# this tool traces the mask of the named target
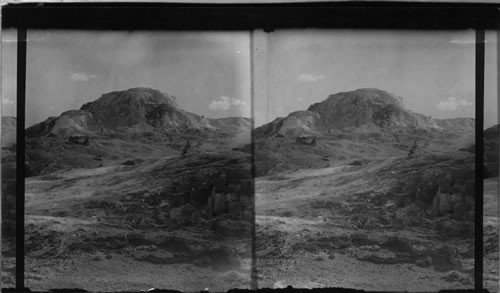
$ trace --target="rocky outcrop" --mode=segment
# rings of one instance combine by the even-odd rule
[[[251,170],[239,170],[239,174],[233,171],[229,173],[222,173],[215,181],[216,184],[212,186],[211,192],[208,198],[208,205],[207,205],[209,213],[214,216],[224,214],[230,214],[237,217],[251,204],[253,185],[251,178]],[[225,184],[223,184],[223,177],[225,180]]]
[[[245,155],[240,157],[232,157],[213,158],[210,156],[203,156],[196,158],[186,158],[186,160],[196,159],[196,168],[191,168],[176,175],[176,178],[173,183],[170,190],[164,190],[173,208],[170,215],[170,219],[176,219],[177,222],[188,222],[188,218],[192,218],[191,211],[188,213],[184,211],[186,205],[192,206],[197,211],[202,211],[206,217],[216,217],[224,215],[226,218],[235,219],[247,219],[253,204],[253,186],[252,171],[249,156]],[[186,221],[182,220],[186,217]]]
[[[474,180],[474,171],[466,169],[453,169],[441,175],[437,192],[433,200],[433,213],[437,216],[443,216],[448,215],[457,218],[471,218],[470,212],[474,210],[474,199],[475,195]]]

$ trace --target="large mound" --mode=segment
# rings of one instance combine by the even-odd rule
[[[80,110],[72,110],[64,112],[58,117],[51,117],[46,120],[27,129],[28,136],[44,136],[50,134],[61,136],[79,135],[97,131],[101,132],[108,129],[117,130],[132,128],[136,131],[149,131],[153,128],[160,128],[181,131],[188,130],[213,129],[207,119],[178,108],[174,97],[156,90],[147,88],[133,88],[125,91],[116,91],[105,94],[95,101],[83,105]]]
[[[342,92],[331,95],[323,101],[312,105],[305,111],[294,112],[283,118],[279,118],[256,129],[257,136],[273,136],[278,134],[291,136],[306,135],[315,135],[319,133],[336,133],[340,131],[371,133],[379,132],[400,133],[412,134],[431,131],[458,131],[462,134],[474,129],[474,120],[463,118],[436,120],[424,115],[410,111],[403,106],[402,99],[382,90],[365,88],[347,92]]]
[[[413,113],[405,109],[400,98],[398,98],[382,90],[376,89],[359,89],[354,91],[338,93],[330,96],[322,102],[311,105],[308,110],[320,114],[322,121],[326,127],[340,129],[348,127],[358,127],[368,124],[373,124],[382,128],[395,127],[436,128],[436,124],[429,118],[423,115]]]

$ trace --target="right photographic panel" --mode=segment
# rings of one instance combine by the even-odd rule
[[[485,75],[484,84],[485,88],[484,107],[484,134],[483,138],[484,146],[484,167],[483,172],[484,176],[483,185],[484,190],[483,207],[483,238],[484,242],[483,257],[483,287],[491,292],[499,292],[499,179],[499,147],[498,90],[498,35],[498,31],[486,31],[485,36]]]
[[[474,289],[475,121],[475,32],[471,30],[450,31],[365,30],[278,30],[268,34],[258,43],[266,53],[266,69],[258,68],[258,72],[266,72],[266,90],[256,89],[254,146],[255,154],[256,267],[259,287],[338,287],[390,291],[437,291],[441,289]]]

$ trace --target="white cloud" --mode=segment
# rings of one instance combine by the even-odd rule
[[[450,43],[455,44],[475,44],[475,40],[469,39],[454,39],[450,41]]]
[[[12,105],[16,103],[12,100],[6,98],[2,98],[2,104],[7,105]]]
[[[298,81],[303,82],[316,82],[324,78],[324,76],[323,75],[307,74],[302,74],[297,77],[297,79]]]
[[[472,106],[472,102],[468,101],[467,100],[454,97],[448,97],[445,101],[440,101],[437,105],[437,109],[441,110],[442,111],[455,111],[460,107],[465,107]]]
[[[1,40],[2,43],[17,43],[17,39],[3,38]]]
[[[70,75],[71,80],[76,81],[88,81],[97,77],[97,75],[95,74],[90,74],[79,72],[78,73],[74,73]]]
[[[212,100],[208,107],[212,110],[219,110],[226,111],[230,109],[232,107],[242,107],[246,106],[246,105],[245,101],[244,101],[230,97],[222,96],[218,98],[213,100]]]

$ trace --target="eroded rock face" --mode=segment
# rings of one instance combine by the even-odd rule
[[[442,175],[439,181],[439,186],[433,201],[433,213],[437,216],[444,216],[448,215],[454,218],[467,218],[474,207],[474,174],[473,170],[450,170]]]
[[[170,218],[179,218],[188,217],[188,215],[182,213],[179,207],[188,204],[192,205],[197,210],[203,211],[204,216],[215,217],[223,215],[231,219],[240,219],[245,218],[248,211],[250,211],[253,203],[253,185],[251,169],[251,165],[246,163],[246,157],[225,160],[217,161],[217,165],[210,165],[208,163],[199,168],[178,175],[173,184],[173,193],[177,200],[173,204],[173,208]]]

